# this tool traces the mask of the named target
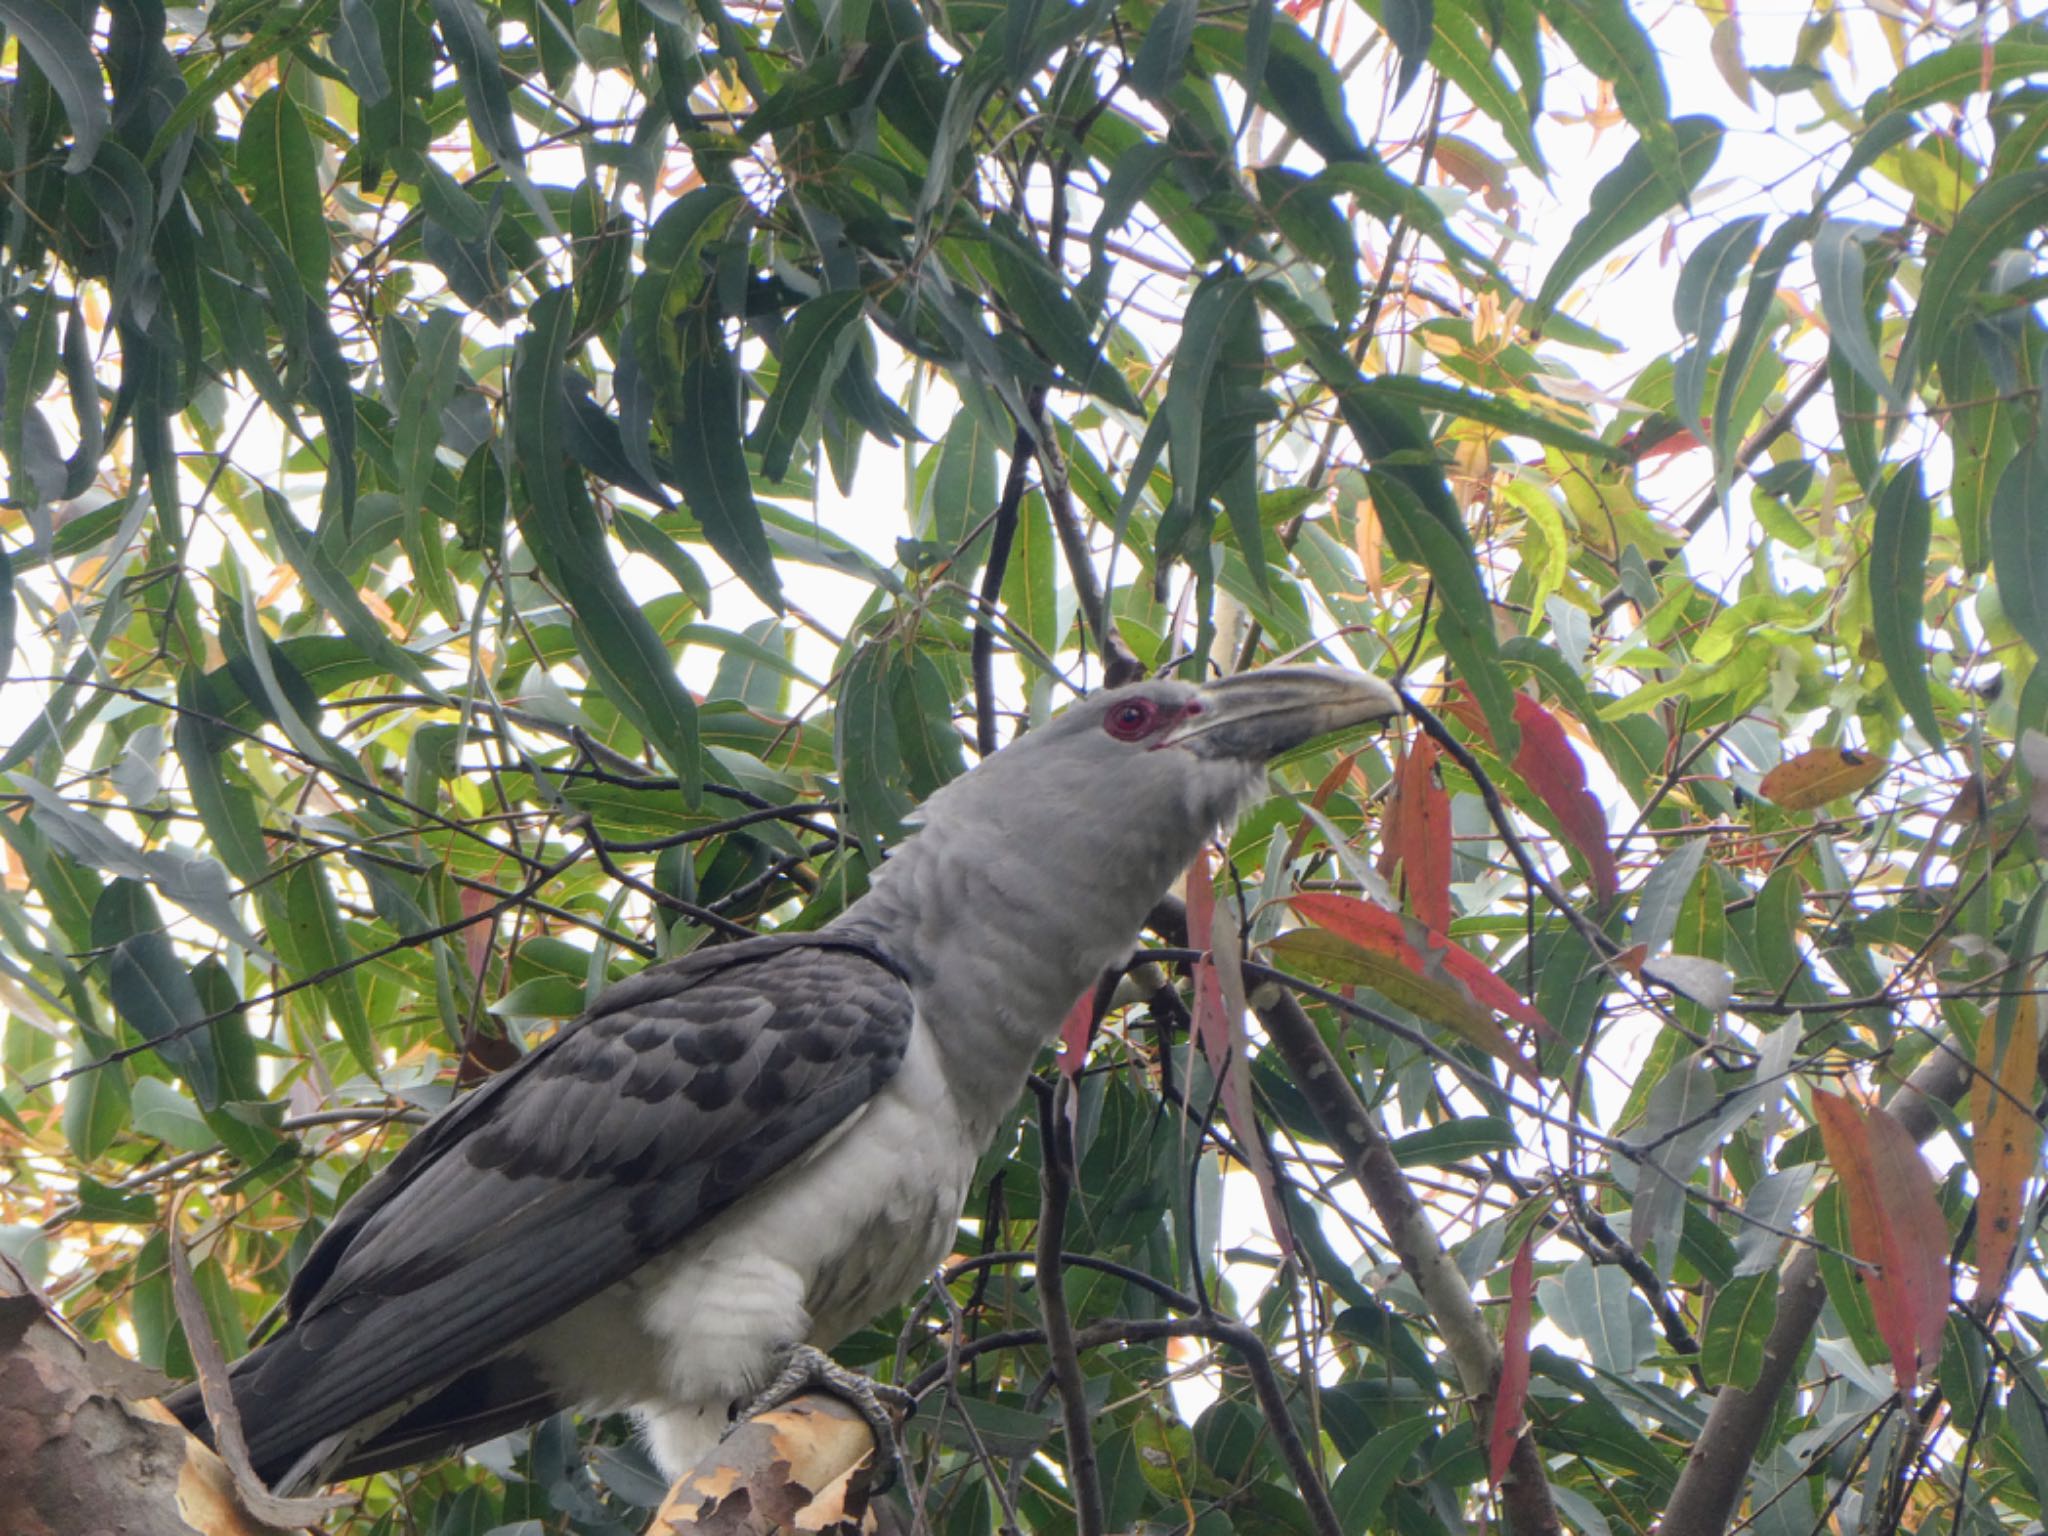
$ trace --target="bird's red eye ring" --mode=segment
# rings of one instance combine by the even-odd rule
[[[1120,703],[1111,709],[1105,719],[1105,729],[1118,740],[1135,741],[1146,735],[1154,724],[1157,713],[1156,707],[1150,700],[1132,699]]]

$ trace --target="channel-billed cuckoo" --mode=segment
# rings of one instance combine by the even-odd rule
[[[657,1461],[674,1476],[712,1447],[736,1402],[806,1379],[851,1391],[820,1352],[915,1291],[952,1247],[972,1172],[1076,998],[1130,951],[1145,916],[1216,830],[1263,793],[1269,759],[1314,737],[1399,711],[1396,693],[1374,679],[1319,667],[1273,667],[1199,685],[1153,680],[1088,696],[938,791],[864,896],[819,931],[715,945],[652,967],[606,991],[584,1017],[435,1118],[338,1213],[291,1282],[284,1327],[233,1367],[234,1393],[256,1470],[286,1492],[476,1443],[568,1406],[636,1414]],[[188,1388],[170,1406],[203,1434],[204,1408]]]

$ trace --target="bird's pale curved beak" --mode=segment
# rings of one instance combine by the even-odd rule
[[[1196,697],[1201,708],[1190,711],[1159,744],[1184,747],[1202,756],[1264,762],[1324,734],[1402,713],[1402,704],[1394,688],[1369,675],[1316,666],[1273,666],[1204,683]]]

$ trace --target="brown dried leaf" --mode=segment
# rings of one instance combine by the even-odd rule
[[[1889,765],[1885,759],[1847,748],[1816,748],[1783,762],[1764,776],[1758,788],[1763,797],[1785,810],[1798,811],[1816,808],[1834,799],[1859,793],[1884,775]]]

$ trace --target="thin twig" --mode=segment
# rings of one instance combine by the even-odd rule
[[[253,1467],[226,1364],[200,1296],[180,1228],[181,1209],[189,1190],[175,1197],[166,1216],[166,1247],[174,1306],[192,1357],[216,1451],[232,1477],[237,1499],[251,1516],[267,1525],[289,1529],[314,1524],[352,1501],[346,1497],[285,1498],[272,1494]]]
[[[1032,437],[1028,424],[1020,424],[1013,442],[1009,471],[996,513],[987,563],[983,571],[970,654],[974,682],[977,749],[983,758],[993,755],[999,746],[996,734],[996,708],[993,663],[995,633],[991,615],[996,609],[1018,523],[1019,511],[1026,484]]]

